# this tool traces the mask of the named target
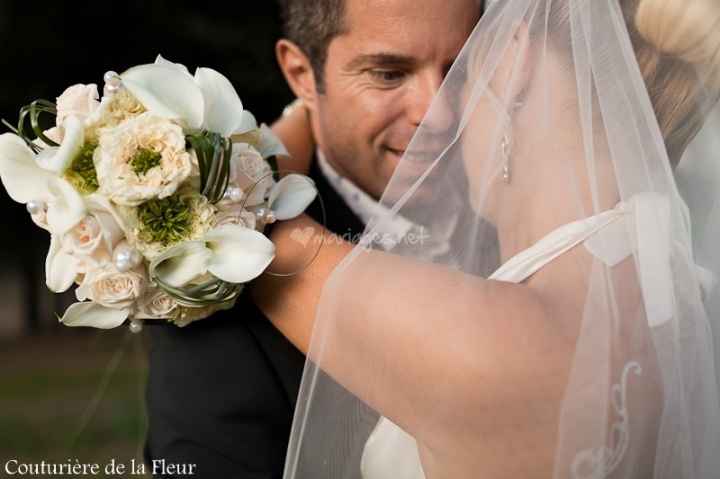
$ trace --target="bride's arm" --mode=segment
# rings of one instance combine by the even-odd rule
[[[302,173],[307,173],[309,169],[311,161],[314,155],[315,145],[307,109],[302,104],[297,102],[289,106],[289,111],[274,122],[271,128],[280,139],[285,146],[291,157],[282,157],[278,158],[278,166],[280,170]]]
[[[365,258],[343,265],[351,270],[332,278],[330,290],[352,292],[342,297],[324,298],[334,318],[320,325],[314,333],[324,335],[321,367],[360,398],[416,436],[437,439],[446,432],[457,438],[466,432],[487,430],[488,411],[513,408],[523,412],[530,401],[548,401],[548,394],[560,394],[562,388],[538,387],[537,379],[568,365],[569,346],[563,347],[556,323],[548,321],[545,306],[530,288],[503,282],[487,281],[446,268],[380,252],[360,252]],[[322,289],[333,270],[353,248],[350,244],[333,240],[324,245],[316,261],[299,275],[290,278],[262,277],[253,285],[253,294],[257,303],[278,329],[307,355]],[[277,225],[271,237],[278,247],[278,264],[290,262],[300,246],[291,236],[293,229],[322,228],[307,216]],[[468,424],[468,408],[478,412],[477,418],[482,424]],[[439,410],[438,405],[448,406],[446,410]]]

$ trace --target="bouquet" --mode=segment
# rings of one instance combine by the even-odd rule
[[[155,63],[133,67],[122,74],[106,72],[102,100],[95,84],[70,86],[54,103],[40,99],[22,109],[17,127],[4,122],[14,132],[0,135],[0,178],[11,199],[25,205],[35,223],[50,233],[50,246],[46,261],[46,284],[52,292],[65,292],[75,285],[78,302],[69,307],[59,321],[68,326],[86,326],[107,329],[129,322],[131,330],[140,331],[144,319],[163,319],[182,326],[233,306],[244,285],[261,274],[274,259],[275,246],[262,232],[268,224],[300,215],[317,196],[312,179],[294,173],[278,178],[276,157],[288,153],[266,125],[258,125],[227,78],[211,68],[198,68],[193,76],[186,67],[158,57]],[[55,127],[44,131],[39,125],[39,115],[55,115]],[[29,118],[33,135],[26,135],[25,121]]]

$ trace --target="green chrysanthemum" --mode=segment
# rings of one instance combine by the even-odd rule
[[[137,215],[139,222],[139,238],[145,243],[159,243],[166,247],[186,239],[191,235],[193,223],[191,201],[178,195],[173,195],[166,198],[150,200],[140,205],[137,209]]]

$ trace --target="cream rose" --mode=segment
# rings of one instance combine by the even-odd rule
[[[94,84],[85,85],[81,84],[77,84],[66,89],[56,101],[57,114],[56,121],[56,126],[61,129],[66,117],[72,115],[77,116],[83,120],[93,114],[98,108],[100,104],[97,86]]]
[[[154,198],[162,199],[174,194],[180,185],[187,180],[192,171],[193,156],[185,149],[185,137],[179,125],[148,113],[144,113],[101,135],[94,159],[101,193],[120,205],[135,206]]]
[[[63,123],[70,116],[75,116],[84,121],[89,118],[95,116],[98,111],[100,104],[98,90],[95,84],[86,85],[82,84],[77,84],[66,89],[56,100],[56,107],[57,111],[56,120],[56,126],[43,132],[48,139],[58,144],[62,144],[65,134]],[[38,138],[34,142],[43,147],[49,146]]]
[[[264,160],[259,152],[249,144],[243,143],[235,143],[233,147],[230,169],[230,183],[240,188],[243,193],[243,202],[245,206],[255,206],[263,203],[268,192],[273,186],[275,182],[272,176],[272,170],[268,162]]]
[[[143,295],[148,282],[145,275],[138,270],[129,271],[124,273],[120,272],[110,263],[101,268],[92,271],[85,275],[82,284],[76,289],[76,294],[79,301],[90,300],[105,307],[115,309],[131,309]]]
[[[180,306],[170,295],[159,289],[151,289],[145,295],[139,303],[139,309],[135,316],[138,319],[166,319],[173,320],[180,315]]]
[[[46,263],[47,283],[52,291],[63,291],[70,287],[73,281],[77,281],[84,275],[104,266],[112,261],[112,250],[125,236],[121,221],[111,204],[97,195],[92,195],[86,198],[88,213],[83,219],[66,233],[58,236],[52,235],[51,246]],[[38,215],[33,215],[33,220],[40,224],[44,220]]]
[[[89,215],[64,236],[63,242],[63,246],[77,261],[78,274],[83,274],[97,268],[111,260],[111,254],[103,241],[103,232],[100,224],[95,216]]]

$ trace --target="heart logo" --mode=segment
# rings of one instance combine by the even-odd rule
[[[294,228],[289,237],[293,240],[299,243],[304,247],[307,246],[312,237],[314,233],[314,228],[310,226],[303,228]]]

